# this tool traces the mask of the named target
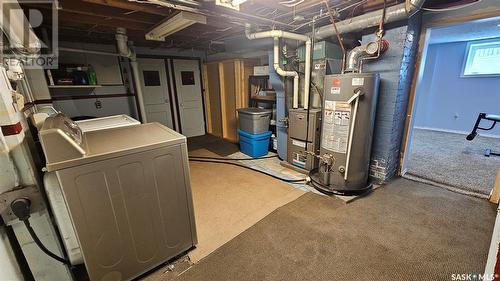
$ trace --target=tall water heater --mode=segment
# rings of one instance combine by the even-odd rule
[[[317,188],[325,192],[332,193],[353,194],[363,192],[372,186],[368,183],[369,167],[379,83],[379,75],[372,73],[348,73],[325,76],[323,103],[323,111],[320,153],[320,167],[311,173],[312,184]]]

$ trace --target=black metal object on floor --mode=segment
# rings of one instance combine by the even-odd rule
[[[354,196],[361,196],[366,194],[372,191],[373,185],[372,183],[367,183],[366,187],[359,189],[343,189],[336,187],[332,185],[326,185],[322,183],[319,177],[319,173],[318,168],[314,168],[309,173],[310,185],[320,192],[327,195]]]
[[[477,130],[482,130],[487,131],[491,130],[495,127],[497,122],[500,122],[500,115],[489,114],[485,113],[480,113],[475,123],[474,127],[472,131],[466,138],[468,141],[472,141],[477,135]],[[491,155],[496,156],[500,156],[500,152],[495,152],[490,149],[485,149],[484,155],[489,158]],[[489,128],[481,127],[480,128],[480,124],[482,120],[487,120],[492,122]]]

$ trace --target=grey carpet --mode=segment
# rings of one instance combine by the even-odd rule
[[[493,156],[489,157],[484,157],[484,149],[488,148],[500,150],[500,139],[478,136],[472,141],[466,141],[465,135],[427,130],[419,129],[415,129],[413,133],[409,160],[407,168],[410,175],[461,190],[479,195],[485,196],[489,195],[494,183],[495,177],[500,167],[500,157]]]
[[[403,179],[398,179],[367,196],[346,205],[335,199],[310,193],[278,209],[249,229],[173,280],[179,281],[212,280],[353,280],[387,281],[392,280],[450,280],[453,273],[483,273],[496,212],[495,206],[486,201]]]

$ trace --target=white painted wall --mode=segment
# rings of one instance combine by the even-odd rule
[[[2,270],[2,274],[1,278],[5,280],[18,281],[22,281],[23,277],[19,268],[16,260],[15,255],[10,245],[10,243],[5,230],[2,226],[0,229],[0,263]]]

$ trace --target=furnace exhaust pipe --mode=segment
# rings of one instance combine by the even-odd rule
[[[303,107],[307,110],[309,102],[309,87],[311,75],[310,66],[311,68],[311,38],[306,35],[292,33],[280,30],[276,30],[254,33],[250,33],[250,25],[246,24],[245,35],[249,40],[267,38],[273,38],[274,42],[273,49],[274,52],[273,67],[278,75],[285,77],[294,77],[293,102],[293,108],[298,108],[299,78],[299,74],[295,71],[286,71],[282,69],[280,65],[279,38],[283,38],[305,42],[305,69]]]

